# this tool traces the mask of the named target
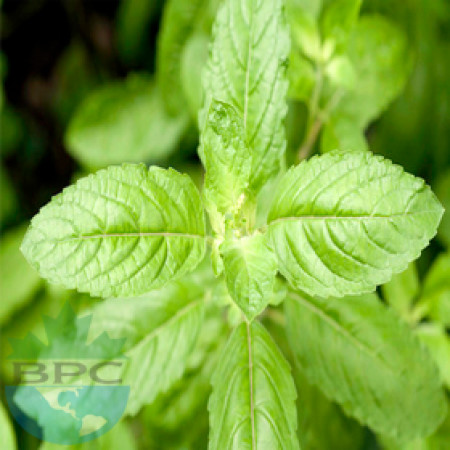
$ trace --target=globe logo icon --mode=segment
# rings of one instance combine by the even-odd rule
[[[125,411],[131,387],[122,384],[121,375],[125,358],[119,353],[124,343],[124,339],[111,339],[105,332],[90,343],[86,343],[92,316],[77,317],[68,303],[56,318],[44,317],[44,324],[49,344],[45,344],[30,333],[22,340],[13,339],[9,340],[14,352],[7,359],[13,366],[15,384],[4,387],[8,405],[14,418],[23,429],[41,440],[64,445],[71,445],[83,443],[95,439],[109,431],[120,419]]]

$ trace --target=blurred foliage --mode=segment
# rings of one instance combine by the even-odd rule
[[[207,57],[211,28],[220,0],[121,0],[101,1],[3,0],[1,16],[0,91],[0,271],[0,319],[1,387],[13,378],[3,360],[10,350],[7,337],[23,338],[29,331],[43,337],[42,314],[56,315],[67,299],[78,312],[90,307],[97,300],[44,283],[26,263],[19,250],[24,224],[54,195],[82,173],[121,162],[138,161],[176,167],[200,183],[203,172],[195,152],[198,142],[197,113],[202,101],[201,72]],[[368,148],[404,166],[406,170],[426,179],[447,209],[436,239],[417,263],[382,287],[383,299],[407,321],[429,349],[438,364],[444,384],[450,389],[450,56],[450,4],[448,0],[364,0],[359,22],[351,11],[346,15],[329,0],[289,0],[287,8],[294,46],[290,64],[290,98],[287,122],[288,160],[292,162],[311,125],[304,105],[311,99],[316,83],[317,38],[322,35],[334,37],[336,48],[323,74],[324,82],[319,104],[328,104],[337,90],[342,100],[329,116],[311,151],[325,151],[337,145]],[[208,318],[198,346],[182,379],[136,417],[122,422],[100,439],[74,449],[201,449],[207,446],[209,377],[215,363],[210,353],[228,336],[222,321]],[[432,436],[425,440],[402,445],[373,434],[348,417],[314,387],[307,383],[299,368],[291,362],[298,387],[299,427],[303,450],[354,449],[448,450],[450,439],[450,416]],[[16,447],[13,430],[5,408],[0,404],[0,449],[12,450]],[[276,306],[263,318],[278,344],[288,354]],[[16,427],[17,449],[52,450],[60,447],[35,441]],[[366,76],[375,60],[379,69],[373,77]],[[326,12],[315,25],[322,4],[326,5]],[[343,18],[354,22],[351,33]],[[271,186],[262,195],[267,202]],[[356,90],[347,88],[356,79]]]

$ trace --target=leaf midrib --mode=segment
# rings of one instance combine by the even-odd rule
[[[206,236],[202,235],[183,233],[159,232],[136,232],[134,233],[106,233],[91,235],[83,235],[60,239],[54,239],[48,241],[54,241],[58,243],[68,242],[73,241],[88,240],[93,239],[101,239],[117,237],[162,237],[166,238],[175,237],[182,237],[192,239],[206,239]]]
[[[352,343],[361,351],[365,353],[370,357],[376,360],[392,374],[397,376],[397,372],[392,368],[375,352],[373,350],[357,339],[338,323],[338,322],[328,315],[325,312],[306,300],[291,291],[290,295],[291,299],[301,304],[310,310],[314,314],[320,317],[339,333],[341,336],[345,337],[348,341]]]
[[[252,442],[252,450],[256,450],[256,436],[255,429],[254,406],[253,383],[253,357],[252,352],[251,327],[249,322],[246,322],[247,339],[248,353],[249,375],[250,400],[250,418],[251,422]]]
[[[436,210],[426,210],[422,211],[410,212],[399,213],[388,215],[370,215],[372,214],[364,215],[353,216],[323,215],[314,215],[302,216],[304,215],[294,216],[280,217],[271,221],[269,221],[269,225],[279,223],[292,221],[315,220],[358,220],[362,221],[371,220],[384,220],[399,217],[412,216],[422,214],[427,214],[436,213]]]

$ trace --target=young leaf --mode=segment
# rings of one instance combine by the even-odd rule
[[[324,41],[329,41],[333,47],[338,49],[345,48],[349,35],[353,27],[357,20],[362,0],[335,0],[326,4],[322,12],[321,19],[321,30]]]
[[[169,112],[173,115],[177,115],[185,110],[185,99],[181,83],[181,58],[183,49],[189,37],[194,30],[198,16],[207,6],[208,0],[169,0],[165,6],[161,26],[161,30],[158,39],[157,66],[157,75],[163,98]]]
[[[6,411],[2,403],[0,403],[0,448],[7,450],[14,450],[17,448],[16,443],[16,439],[14,434],[14,430],[8,416]]]
[[[205,301],[210,289],[205,289],[206,279],[201,283],[195,283],[189,278],[171,284],[158,291],[152,292],[144,296],[123,301],[119,299],[111,299],[101,303],[93,310],[94,318],[91,328],[92,336],[106,331],[113,338],[126,337],[126,359],[121,373],[122,383],[130,386],[130,395],[125,413],[133,415],[137,414],[143,405],[151,403],[159,393],[166,391],[180,378],[185,368],[203,322]],[[108,366],[99,371],[99,376],[108,379]],[[113,368],[113,374],[117,379],[117,369]]]
[[[211,214],[215,208],[223,216],[228,212],[232,213],[241,202],[249,183],[251,167],[251,157],[250,152],[245,143],[245,139],[242,119],[233,107],[221,102],[211,101],[205,124],[201,137],[199,152],[206,170],[205,183],[205,198]]]
[[[325,300],[291,293],[285,303],[289,339],[296,361],[304,371],[309,381],[315,384],[330,398],[340,403],[346,412],[369,426],[378,433],[390,435],[403,440],[430,435],[444,418],[446,410],[445,399],[436,367],[428,353],[405,323],[400,320],[396,314],[385,308],[374,294],[364,296]]]
[[[439,256],[433,264],[424,281],[423,290],[419,302],[420,306],[424,306],[428,315],[441,323],[445,326],[450,326],[450,253],[444,253]]]
[[[22,245],[22,251],[30,263],[49,281],[103,297],[139,295],[193,270],[202,259],[205,251],[205,220],[199,193],[190,178],[171,169],[167,170],[153,167],[148,170],[144,165],[123,165],[106,169],[82,179],[56,196],[33,219]]]
[[[20,252],[20,245],[23,239],[27,227],[21,226],[5,234],[0,243],[0,265],[2,273],[0,283],[1,300],[0,303],[0,325],[6,322],[12,314],[22,307],[32,299],[33,295],[42,283],[38,274],[28,265],[26,260]]]
[[[104,85],[85,99],[76,112],[69,126],[65,137],[68,148],[73,157],[87,167],[96,168],[102,168],[112,164],[117,164],[125,162],[158,162],[167,158],[175,149],[187,124],[187,114],[171,117],[166,113],[159,89],[150,79],[135,75],[122,82],[114,82]]]
[[[288,85],[286,78],[286,61],[289,54],[289,35],[282,8],[282,0],[261,1],[257,0],[226,0],[218,13],[213,31],[214,39],[208,64],[204,74],[204,86],[206,98],[203,120],[212,98],[222,101],[235,107],[241,116],[244,126],[245,139],[253,157],[250,187],[257,192],[269,177],[276,174],[280,168],[286,145],[283,124],[287,109],[285,98]]]
[[[210,414],[210,430],[209,449],[213,450],[226,448],[235,449],[258,449],[284,450],[299,449],[296,433],[296,413],[295,404],[296,392],[289,365],[265,329],[257,321],[250,324],[241,323],[233,332],[221,356],[212,380],[213,391],[208,406]]]
[[[356,127],[365,128],[369,122],[378,116],[400,92],[406,82],[410,67],[410,55],[408,51],[406,38],[403,32],[384,18],[377,16],[365,16],[360,19],[350,37],[347,53],[356,72],[354,87],[345,94],[336,110],[338,114],[345,114],[353,118]]]
[[[393,274],[404,270],[409,262],[417,258],[421,251],[435,234],[443,211],[437,199],[424,181],[404,172],[401,168],[382,158],[366,152],[332,152],[320,157],[315,157],[289,170],[280,183],[269,216],[269,234],[272,245],[278,257],[280,271],[295,288],[305,291],[311,295],[328,296],[340,296],[373,291],[377,285],[387,282]]]
[[[252,320],[263,311],[273,297],[275,278],[277,271],[277,263],[276,258],[272,251],[267,247],[265,235],[256,235],[248,237],[244,237],[240,239],[228,239],[223,242],[220,247],[220,251],[223,259],[225,276],[230,295],[243,312],[248,320]]]
[[[181,58],[181,83],[185,97],[192,116],[195,120],[202,105],[203,97],[201,78],[202,71],[207,62],[209,49],[209,37],[206,33],[198,32],[191,36],[185,44]]]

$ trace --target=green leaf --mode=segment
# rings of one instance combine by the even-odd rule
[[[2,403],[0,403],[0,448],[7,450],[14,450],[17,448],[16,441],[13,428],[6,411]]]
[[[424,281],[422,293],[419,302],[420,307],[424,307],[426,311],[427,315],[440,322],[445,326],[450,326],[450,253],[445,253],[438,256],[426,276]]]
[[[7,172],[1,163],[0,165],[0,190],[1,194],[0,211],[0,227],[3,228],[5,224],[13,217],[16,212],[18,208],[18,202],[16,193]]]
[[[364,130],[356,126],[353,119],[344,115],[334,115],[324,126],[321,136],[321,152],[324,153],[339,149],[344,149],[365,151],[369,149],[368,143],[364,134]]]
[[[159,12],[161,8],[162,0],[122,0],[117,14],[117,46],[122,60],[127,64],[136,64],[142,55],[142,51],[145,47],[146,35],[149,27],[152,21]]]
[[[80,180],[52,199],[32,221],[21,248],[28,261],[49,281],[103,297],[139,295],[160,286],[193,270],[202,259],[205,251],[205,220],[199,193],[190,178],[171,169],[152,167],[148,170],[144,165],[125,165],[110,167]]]
[[[273,297],[275,278],[277,271],[277,264],[276,257],[266,244],[266,239],[264,235],[255,235],[238,239],[228,239],[223,242],[220,247],[220,251],[223,259],[226,281],[230,295],[245,315],[248,320],[251,321],[264,310]]]
[[[329,41],[333,47],[339,50],[345,47],[350,33],[358,18],[362,0],[335,0],[325,4],[320,21],[322,34],[324,41]]]
[[[233,332],[219,360],[218,365],[212,379],[213,390],[208,407],[210,414],[210,432],[209,449],[272,449],[300,449],[296,436],[296,413],[295,404],[296,392],[289,365],[265,329],[257,321],[250,324],[241,323]]]
[[[394,275],[390,281],[382,286],[382,290],[384,297],[387,301],[403,318],[408,319],[410,312],[410,310],[416,297],[419,293],[419,279],[415,263],[413,261],[406,270],[398,274]]]
[[[297,363],[303,370],[309,381],[319,387],[327,397],[339,403],[348,414],[369,425],[374,431],[404,440],[425,436],[433,432],[443,419],[446,411],[445,397],[435,365],[428,353],[405,323],[393,312],[385,308],[374,294],[362,296],[325,300],[292,293],[285,302],[289,342]]]
[[[443,217],[442,221],[438,230],[438,236],[441,241],[450,249],[450,170],[447,170],[438,180],[435,187],[435,191],[437,196],[444,206],[446,210]]]
[[[205,183],[205,199],[211,216],[216,209],[223,217],[228,213],[237,213],[243,203],[249,183],[251,167],[251,154],[245,143],[243,124],[241,117],[233,107],[222,102],[212,101],[206,119],[205,125],[201,135],[199,152],[206,170]],[[216,231],[220,231],[216,225],[213,217],[212,224]]]
[[[133,434],[133,430],[123,421],[116,423],[111,430],[95,439],[81,444],[71,446],[55,444],[50,442],[43,442],[39,448],[39,450],[105,450],[137,450],[137,446],[136,439]]]
[[[450,401],[447,399],[448,413],[444,421],[436,431],[430,437],[415,440],[407,443],[396,442],[396,440],[385,436],[378,436],[382,448],[386,450],[447,450],[450,439]]]
[[[161,23],[161,29],[158,39],[157,62],[157,77],[166,106],[169,112],[174,115],[180,114],[185,108],[185,99],[181,82],[181,60],[183,49],[188,39],[194,31],[199,15],[208,5],[208,0],[170,0],[166,2]]]
[[[440,370],[441,378],[444,384],[450,389],[450,337],[448,336],[444,327],[440,325],[432,323],[426,323],[418,326],[415,331],[418,336],[425,344],[429,350],[433,358]]]
[[[295,54],[303,53],[308,59],[316,61],[321,59],[321,39],[319,27],[315,19],[305,11],[297,6],[293,8],[289,8],[287,18],[288,18],[294,45],[298,48],[294,48],[292,53]]]
[[[207,308],[205,321],[202,325],[198,339],[193,352],[190,356],[185,374],[168,392],[161,395],[148,407],[143,410],[142,414],[146,427],[150,429],[150,436],[156,438],[148,448],[157,448],[163,441],[166,448],[178,448],[183,444],[185,449],[207,448],[207,442],[209,423],[207,408],[208,399],[211,392],[211,376],[217,364],[217,360],[220,355],[219,349],[225,344],[229,331],[219,312],[217,306],[209,302],[208,305],[213,308]]]
[[[339,406],[327,399],[322,392],[308,381],[300,367],[296,365],[287,339],[286,326],[286,319],[282,310],[271,309],[261,317],[264,325],[292,366],[292,373],[298,394],[297,403],[298,428],[297,433],[300,444],[301,450],[362,450],[366,432],[362,426],[354,420],[345,415]]]
[[[302,56],[297,52],[292,52],[290,58],[290,62],[288,70],[289,86],[289,97],[304,102],[308,101],[312,93],[316,80],[316,76],[313,65],[309,60]]]
[[[300,443],[302,450],[317,450],[321,449],[344,450],[360,450],[364,448],[363,446],[365,434],[363,427],[354,420],[345,415],[338,405],[328,400],[320,390],[308,382],[302,371],[298,368],[294,367],[293,372],[298,394],[297,404],[298,418],[298,434]]]
[[[126,162],[159,162],[165,160],[176,148],[185,129],[187,122],[187,114],[171,117],[166,113],[159,89],[152,80],[141,76],[133,75],[123,82],[111,82],[96,90],[83,101],[77,110],[69,126],[65,137],[68,148],[72,156],[86,166],[94,168],[101,168],[111,164],[116,164]]]
[[[269,233],[271,244],[278,257],[280,271],[293,287],[321,297],[347,295],[373,291],[377,285],[387,282],[393,274],[403,271],[409,262],[417,258],[421,251],[435,234],[442,214],[442,207],[424,181],[404,172],[401,168],[382,158],[366,152],[331,152],[304,162],[288,171],[280,183],[269,216]]]
[[[209,37],[206,33],[200,32],[196,32],[186,43],[181,58],[181,83],[185,97],[187,101],[192,116],[196,118],[200,109],[202,106],[203,94],[202,90],[201,75],[208,58],[209,44]]]
[[[365,16],[360,19],[350,37],[348,46],[347,55],[355,70],[355,83],[352,89],[346,92],[336,109],[337,113],[352,117],[355,127],[364,128],[383,111],[402,90],[408,77],[411,65],[411,60],[406,38],[403,32],[386,19],[378,16]]]
[[[293,12],[302,10],[306,14],[315,19],[318,18],[321,11],[324,0],[286,0],[287,15],[289,19]]]
[[[122,384],[130,386],[130,394],[125,413],[132,415],[137,414],[143,405],[152,403],[158,394],[166,391],[182,376],[203,322],[205,303],[210,291],[207,287],[207,282],[203,278],[195,283],[195,276],[181,281],[172,283],[158,291],[151,292],[141,297],[124,300],[118,299],[111,299],[101,303],[93,310],[94,315],[91,331],[92,335],[106,332],[113,338],[126,337],[126,360],[121,374]],[[98,375],[107,379],[110,368],[106,366]],[[113,375],[117,378],[117,371],[115,367]]]
[[[351,89],[356,81],[354,68],[349,60],[347,56],[337,56],[330,60],[325,69],[325,73],[328,78],[331,82],[334,87],[342,87],[347,89]]]
[[[212,45],[210,58],[204,73],[204,88],[206,95],[205,107],[202,113],[202,123],[213,98],[231,105],[238,111],[243,121],[245,138],[252,155],[252,167],[250,187],[257,192],[268,178],[276,174],[280,169],[286,146],[283,122],[287,112],[287,107],[285,99],[288,86],[286,75],[286,62],[290,46],[288,29],[283,14],[283,0],[262,1],[256,0],[226,0],[219,11],[213,31],[214,40]]]
[[[2,274],[0,285],[1,298],[0,305],[0,324],[7,322],[10,317],[32,299],[33,295],[42,283],[38,273],[30,267],[26,260],[20,252],[20,245],[25,234],[26,226],[21,226],[6,233],[2,238],[0,242],[0,265]]]

